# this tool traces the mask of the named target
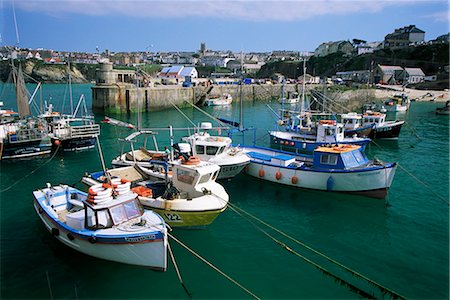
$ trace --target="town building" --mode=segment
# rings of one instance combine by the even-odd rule
[[[393,33],[386,35],[384,41],[384,48],[400,48],[407,47],[411,45],[423,43],[425,36],[425,31],[418,28],[414,25],[411,25],[396,29],[395,29]]]
[[[399,73],[399,77],[398,79],[404,84],[409,83],[407,84],[412,84],[421,82],[425,81],[425,75],[423,71],[419,68],[404,68],[402,72]]]
[[[394,66],[382,65],[378,64],[374,69],[372,75],[372,82],[375,84],[396,84],[398,80],[399,76],[403,70],[404,69],[400,66]]]
[[[341,40],[343,41],[330,42],[326,42],[321,44],[315,49],[314,54],[316,56],[323,57],[321,56],[326,56],[333,53],[341,52],[345,54],[351,54],[353,51],[353,46],[349,41],[345,41]]]

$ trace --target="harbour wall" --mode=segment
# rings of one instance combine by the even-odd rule
[[[138,99],[139,99],[141,110],[146,111],[156,111],[173,108],[173,104],[179,107],[186,107],[192,104],[200,105],[207,95],[213,97],[228,93],[232,96],[234,102],[238,102],[240,98],[240,89],[238,85],[231,85],[223,86],[219,85],[188,87],[188,88],[177,85],[156,87],[142,87],[138,88],[134,85],[130,84],[117,84],[109,86],[99,86],[97,85],[92,87],[92,107],[94,111],[101,111],[113,113],[129,113],[136,112],[138,108]],[[364,103],[383,100],[384,98],[377,99],[378,94],[372,89],[362,89],[360,90],[350,90],[343,92],[327,92],[326,96],[348,110],[359,110]],[[242,85],[242,97],[243,101],[278,101],[281,97],[283,87],[281,84],[267,85],[256,85]],[[298,85],[284,85],[284,93],[298,91]],[[316,90],[323,91],[318,86]]]
[[[135,71],[113,70],[112,63],[102,63],[96,73],[96,85],[92,87],[92,110],[113,113],[130,113],[138,111],[138,102],[142,111],[155,111],[173,108],[173,105],[184,107],[193,104],[201,105],[207,97],[216,97],[226,93],[230,94],[237,103],[241,97],[243,101],[269,101],[274,100],[278,101],[281,97],[283,90],[286,96],[289,92],[299,92],[300,87],[296,84],[245,84],[241,86],[236,84],[222,85],[205,83],[190,87],[183,87],[179,84],[167,85],[156,84],[156,80],[143,74],[138,75]],[[329,90],[317,85],[307,85],[307,90],[316,89],[324,93],[327,98],[339,103],[339,107],[344,107],[348,110],[359,110],[364,103],[375,101],[376,94],[374,89],[349,90],[342,92]]]

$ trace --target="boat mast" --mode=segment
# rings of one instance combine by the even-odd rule
[[[307,58],[303,57],[303,74],[302,91],[302,96],[301,111],[302,115],[305,111],[305,90],[306,72],[306,62],[305,64],[306,59]]]
[[[244,127],[243,126],[243,105],[242,92],[243,76],[244,75],[243,70],[243,52],[241,49],[241,68],[240,92],[240,113],[239,131],[243,131]]]
[[[68,78],[69,90],[70,108],[70,110],[72,116],[74,112],[73,103],[73,97],[72,93],[71,78],[70,60],[70,58],[68,58]]]

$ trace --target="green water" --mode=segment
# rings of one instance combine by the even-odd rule
[[[270,183],[241,174],[233,180],[222,182],[230,196],[231,203],[242,208],[273,226],[353,269],[408,298],[444,299],[449,297],[449,117],[434,115],[434,109],[443,104],[431,103],[412,103],[410,110],[404,115],[390,115],[407,121],[397,142],[376,142],[379,146],[369,145],[367,152],[370,157],[400,163],[386,202],[360,196],[299,190]],[[105,261],[84,255],[59,243],[46,230],[32,207],[32,191],[45,186],[45,182],[75,184],[85,172],[99,171],[101,167],[97,149],[74,153],[58,153],[51,161],[49,157],[22,161],[1,161],[1,168],[1,255],[1,299],[31,299],[110,299],[187,298],[171,263],[166,273],[155,272],[143,268]],[[231,209],[227,209],[205,230],[173,230],[174,235],[217,267],[261,298],[359,298],[354,293],[297,256],[287,251]],[[186,286],[195,298],[250,298],[248,294],[216,272],[172,241],[172,247]],[[273,129],[274,119],[265,104],[277,108],[277,103],[247,102],[244,106],[245,127],[257,127],[257,144],[267,146],[269,141],[266,130]],[[121,144],[117,141],[131,132],[127,129],[101,124],[101,141],[106,163],[121,152]],[[148,127],[189,126],[188,121],[175,110],[143,114],[143,124]],[[299,253],[313,259],[334,273],[370,292],[371,288],[338,270],[324,260],[319,260],[301,247],[268,228],[263,229]],[[44,85],[43,100],[51,98],[58,110],[66,89],[64,85]],[[230,108],[206,108],[210,114],[238,121],[238,107],[236,103]],[[84,93],[89,104],[91,100],[90,85],[75,85],[73,98],[78,99],[80,93]],[[182,109],[196,123],[208,120],[205,116],[193,109]],[[15,107],[8,93],[2,93],[6,108]],[[162,131],[158,139],[162,146],[169,142],[168,133]],[[111,115],[125,121],[136,122],[136,116]],[[95,116],[98,122],[104,117],[101,113]]]

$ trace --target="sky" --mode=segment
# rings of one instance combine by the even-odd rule
[[[312,51],[323,42],[343,40],[361,39],[369,42],[382,41],[386,35],[401,27],[415,25],[425,32],[425,40],[427,41],[449,32],[449,2],[445,0],[391,0],[387,1],[367,0],[293,0],[287,1],[265,0],[214,1],[192,0],[129,0],[0,0],[0,46],[9,45],[18,45],[23,48],[41,48],[62,51],[71,51],[96,52],[96,47],[101,52],[107,49],[116,52],[147,51],[151,52],[182,51],[198,51],[203,41],[208,49],[238,52],[268,52],[276,50],[305,51]]]

